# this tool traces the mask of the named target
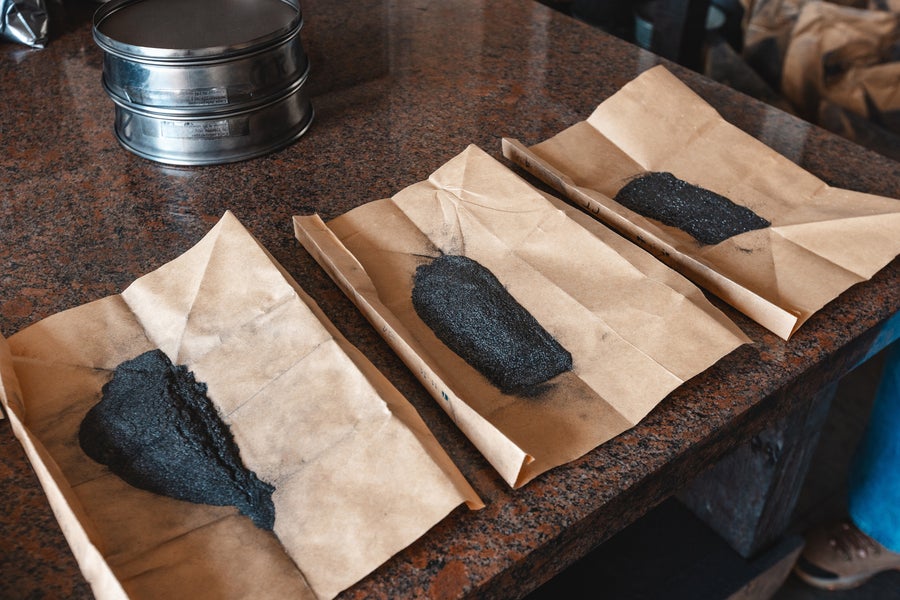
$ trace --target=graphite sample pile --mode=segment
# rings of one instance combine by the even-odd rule
[[[443,255],[416,268],[412,293],[412,303],[417,313],[441,341],[504,393],[524,393],[561,373],[572,369],[572,356],[537,321],[529,312],[516,301],[489,270],[467,256]]]
[[[80,426],[79,441],[84,452],[94,460],[109,467],[111,471],[133,486],[155,493],[190,502],[222,506],[231,505],[250,518],[258,528],[272,531],[276,513],[271,497],[275,488],[261,480],[243,465],[237,444],[206,393],[207,385],[197,381],[185,365],[173,365],[166,354],[158,350],[151,350],[117,366],[112,379],[103,386],[101,401],[89,410]]]
[[[667,172],[650,172],[629,181],[615,196],[616,201],[643,216],[660,221],[667,225],[676,227],[694,237],[699,243],[708,245],[717,244],[733,236],[750,231],[769,227],[771,223],[747,208],[734,203],[726,197],[701,187],[690,184]]]

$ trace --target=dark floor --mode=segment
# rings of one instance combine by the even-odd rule
[[[764,580],[774,562],[802,544],[802,532],[810,525],[825,519],[843,516],[845,506],[846,474],[853,451],[866,423],[882,367],[882,356],[878,355],[846,376],[839,386],[796,508],[790,528],[783,541],[765,556],[752,561],[744,560],[676,499],[667,501],[630,527],[602,545],[589,556],[529,596],[527,600],[607,598],[622,600],[881,600],[900,599],[900,570],[882,574],[858,589],[842,592],[828,592],[811,588],[792,575],[775,577],[775,585],[744,587],[748,577]],[[791,563],[783,561],[784,573]]]

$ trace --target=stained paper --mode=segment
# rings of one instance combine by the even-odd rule
[[[503,154],[565,195],[571,201],[649,250],[699,285],[713,293],[787,341],[815,312],[853,285],[870,278],[900,253],[900,200],[833,187],[729,123],[663,66],[656,66],[640,75],[598,106],[590,116],[546,140],[529,147],[514,139],[503,139]],[[771,226],[737,235],[717,244],[701,244],[683,231],[633,212],[612,199],[631,179],[649,172],[668,172],[689,183],[713,191],[769,221]]]
[[[479,148],[471,146],[423,180],[389,198],[372,201],[326,223],[317,214],[294,217],[297,238],[376,327],[454,421],[511,486],[519,487],[551,468],[573,460],[638,423],[674,389],[747,341],[746,337],[687,280],[583,212],[537,190]],[[463,255],[489,270],[524,309],[572,355],[573,368],[554,377],[530,393],[503,393],[482,374],[443,343],[416,313],[411,298],[416,268],[442,255]],[[461,294],[458,301],[465,306],[467,298]]]
[[[198,244],[179,257],[134,282],[123,293],[56,314],[0,342],[0,399],[45,491],[82,570],[98,598],[331,598],[361,579],[463,503],[477,509],[482,503],[408,402],[339,333],[303,291],[229,212]],[[101,390],[118,364],[157,347],[175,363],[186,365],[208,388],[208,395],[233,434],[245,466],[274,487],[275,533],[262,530],[231,506],[209,506],[177,500],[132,487],[84,454],[78,442],[78,428],[86,412],[100,400]]]

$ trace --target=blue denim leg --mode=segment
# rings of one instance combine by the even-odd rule
[[[849,515],[859,529],[893,552],[900,552],[900,342],[894,342],[887,350],[883,373],[866,432],[860,444],[849,475]]]

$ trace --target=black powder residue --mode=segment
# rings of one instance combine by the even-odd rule
[[[152,350],[118,365],[111,380],[103,386],[101,401],[91,408],[81,423],[78,439],[84,452],[94,460],[107,466],[127,483],[151,492],[190,502],[222,506],[233,505],[262,529],[272,530],[276,513],[271,497],[275,488],[261,480],[243,465],[237,444],[206,393],[207,385],[196,381],[192,373],[183,365],[174,365],[162,351]]]
[[[750,231],[769,227],[771,223],[747,208],[736,204],[727,198],[704,188],[690,184],[667,172],[651,172],[629,181],[615,196],[616,201],[643,216],[654,219],[683,230],[702,244],[717,244],[733,236]]]
[[[432,330],[439,339],[504,393],[525,393],[561,373],[572,369],[572,356],[537,321],[530,313],[515,300],[491,272],[474,260],[458,255],[443,255],[417,268],[412,293],[412,303],[418,315]]]

